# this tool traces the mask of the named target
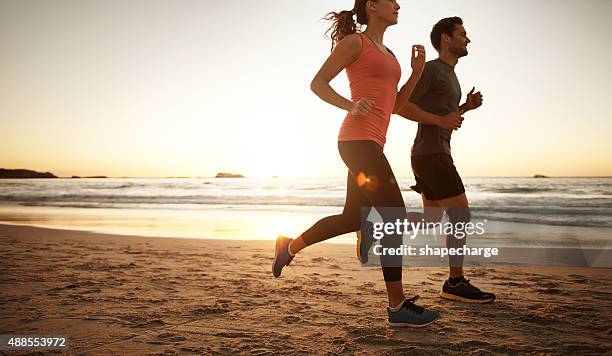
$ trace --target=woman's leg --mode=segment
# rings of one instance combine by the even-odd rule
[[[369,202],[368,207],[374,207],[382,217],[384,222],[396,223],[394,221],[405,219],[406,214],[404,202],[398,184],[389,164],[381,148],[372,141],[350,141],[343,143],[342,158],[352,171],[358,185]],[[387,261],[387,267],[395,267],[395,273],[389,268],[383,268],[386,281],[392,281],[401,280],[401,258],[394,261]],[[385,247],[400,247],[402,234],[397,233],[383,238],[381,241]],[[398,246],[386,246],[394,243]],[[384,260],[380,262],[385,266]]]
[[[404,208],[404,203],[398,186],[387,160],[379,146],[371,141],[348,141],[339,143],[339,148],[342,157],[349,169],[347,180],[347,191],[345,205],[342,214],[335,215],[326,217],[320,220],[294,240],[290,248],[290,253],[295,254],[305,247],[343,234],[356,231],[361,228],[361,209],[373,206],[380,207],[399,207]]]
[[[356,231],[360,229],[360,224],[361,208],[370,206],[369,202],[357,184],[355,179],[349,170],[347,178],[347,190],[345,204],[342,214],[325,217],[317,222],[291,243],[290,248],[290,252],[294,255],[301,250],[306,247],[339,235]]]
[[[279,277],[284,267],[290,263],[295,255],[307,246],[314,244],[339,235],[359,230],[360,221],[361,207],[370,205],[365,196],[357,185],[355,179],[349,170],[347,181],[347,191],[344,209],[342,214],[329,216],[318,221],[310,228],[303,233],[296,239],[292,239],[281,236],[276,240],[275,255],[272,270],[275,277]]]
[[[368,201],[368,206],[377,207],[391,207],[395,209],[380,209],[384,222],[392,222],[405,218],[405,205],[398,184],[390,166],[380,146],[371,141],[348,141],[338,143],[342,158],[352,173],[354,181]],[[402,278],[402,256],[382,256],[381,261],[383,273],[386,284],[390,305],[394,306],[402,302],[405,298],[403,293]],[[384,247],[399,247],[402,243],[402,233],[384,237],[381,241]]]
[[[394,222],[405,217],[405,207],[401,193],[394,175],[381,147],[371,141],[345,141],[338,144],[341,157],[349,169],[350,173],[347,180],[347,197],[344,209],[342,214],[327,217],[320,220],[289,244],[289,252],[293,255],[307,246],[342,234],[359,230],[361,223],[361,207],[394,207],[387,213],[383,214],[383,220]],[[402,261],[401,256],[388,256],[381,258],[383,274],[387,289],[390,305],[395,306],[404,300],[402,281]],[[383,247],[400,247],[402,233],[382,238]]]

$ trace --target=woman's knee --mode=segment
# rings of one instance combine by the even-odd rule
[[[377,190],[371,194],[374,206],[381,207],[398,207],[405,208],[405,204],[400,190],[397,184],[389,184],[391,183],[379,186]]]
[[[347,230],[352,231],[357,231],[361,229],[361,211],[358,212],[360,213],[355,213],[354,211],[352,212],[344,212],[341,214],[342,218],[342,224],[344,227],[345,225]]]

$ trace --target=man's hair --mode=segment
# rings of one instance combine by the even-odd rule
[[[441,38],[442,34],[446,34],[452,36],[455,29],[455,25],[463,25],[463,20],[459,17],[449,17],[441,20],[436,23],[433,28],[430,35],[431,41],[434,48],[439,51],[441,43]]]

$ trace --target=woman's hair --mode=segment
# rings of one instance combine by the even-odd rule
[[[355,0],[354,8],[350,10],[338,12],[331,12],[326,15],[324,19],[332,21],[332,24],[326,32],[326,36],[331,32],[329,36],[333,42],[331,47],[332,51],[336,44],[345,37],[351,34],[357,33],[361,26],[362,25],[367,25],[368,21],[366,10],[367,1],[377,1],[375,0]],[[353,17],[353,16],[356,16],[356,22]]]

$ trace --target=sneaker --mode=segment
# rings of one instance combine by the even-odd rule
[[[359,231],[356,232],[357,237],[357,241],[356,250],[358,260],[363,264],[367,264],[368,260],[368,255],[371,248],[374,243],[374,239],[371,233],[369,233],[364,237],[360,229]]]
[[[387,323],[391,326],[396,327],[406,327],[419,328],[427,326],[439,318],[439,311],[431,310],[413,304],[421,297],[417,295],[411,299],[404,300],[400,307],[394,308],[387,307],[388,317]]]
[[[486,303],[494,301],[496,297],[493,293],[484,292],[470,283],[471,282],[463,277],[460,281],[455,284],[451,284],[450,280],[445,281],[443,288],[439,295],[443,298],[450,300],[472,303]]]
[[[285,266],[288,266],[293,259],[293,256],[290,255],[288,249],[289,245],[293,239],[283,236],[279,236],[276,240],[275,249],[275,253],[274,260],[272,266],[272,270],[274,277],[278,278],[281,274],[282,270]]]

